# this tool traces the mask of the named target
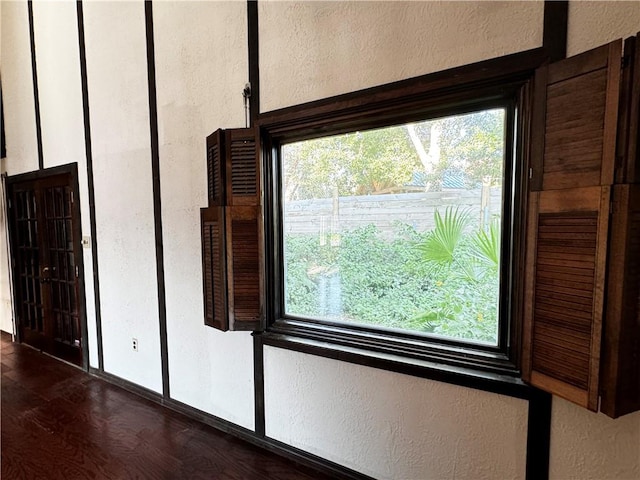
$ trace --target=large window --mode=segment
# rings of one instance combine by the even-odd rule
[[[260,115],[259,124],[265,172],[266,305],[267,331],[263,339],[268,344],[434,378],[464,378],[467,383],[483,378],[483,388],[508,384],[516,390],[523,384],[519,380],[524,279],[521,273],[524,263],[526,195],[529,172],[527,154],[533,72],[543,58],[535,51],[306,104]]]
[[[383,327],[495,346],[499,345],[503,207],[505,196],[505,173],[512,170],[503,168],[510,157],[505,151],[506,111],[505,107],[487,109],[421,121],[282,144],[280,154],[282,169],[282,226],[284,261],[284,313],[289,316]]]

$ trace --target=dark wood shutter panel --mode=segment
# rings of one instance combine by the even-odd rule
[[[523,334],[523,379],[538,387],[595,411],[598,407],[601,350],[604,310],[611,197],[616,155],[616,137],[619,108],[622,43],[616,42],[539,69],[535,79],[531,160],[532,172],[529,199],[525,272],[525,300]]]
[[[207,169],[209,206],[224,206],[225,196],[224,187],[225,189],[224,168],[224,136],[222,130],[218,130],[207,137]]]
[[[262,297],[263,299],[262,250],[260,246],[262,242],[262,236],[260,208],[256,206],[236,206],[227,208],[227,218],[226,222],[228,250],[227,255],[229,295],[229,321],[231,330],[252,330],[259,329],[262,324],[263,314]]]
[[[227,153],[226,165],[227,177],[227,205],[260,205],[260,174],[257,144],[257,129],[232,129],[226,131]]]
[[[202,258],[203,266],[203,283],[205,324],[224,331],[228,330],[226,268],[224,207],[210,207],[201,209]]]
[[[597,409],[601,338],[609,215],[610,187],[587,187],[581,188],[532,193],[530,200],[525,290],[525,330],[528,336],[524,343],[526,352],[523,362],[523,377],[534,385],[594,410]]]
[[[620,91],[621,57],[622,42],[618,40],[602,47],[539,69],[535,79],[534,122],[532,136],[533,145],[531,158],[532,166],[531,189],[536,191],[612,184],[615,161],[615,141],[618,118],[618,104]]]
[[[628,38],[624,45],[623,69],[622,74],[619,123],[618,130],[618,151],[616,165],[616,183],[620,184],[629,183],[640,183],[640,154],[638,150],[638,144],[640,140],[640,47],[640,35]]]
[[[602,396],[601,411],[614,418],[640,409],[640,184],[613,186],[613,206],[608,274],[607,307],[604,333],[601,392]]]
[[[202,235],[205,323],[221,330],[258,330],[264,327],[263,301],[264,293],[264,276],[262,195],[258,146],[258,129],[241,129],[218,130],[207,138],[207,166],[210,208],[202,210]]]

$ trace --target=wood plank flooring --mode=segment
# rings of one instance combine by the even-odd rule
[[[163,407],[23,345],[11,343],[9,336],[3,333],[1,338],[1,471],[3,480],[24,479],[32,480],[115,479],[134,479],[307,480],[330,480],[326,476],[273,454]]]

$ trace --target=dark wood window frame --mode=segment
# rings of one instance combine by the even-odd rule
[[[520,378],[520,353],[522,294],[522,278],[518,275],[524,263],[524,217],[529,168],[528,145],[533,80],[536,68],[548,61],[544,49],[536,49],[441,72],[262,114],[259,118],[265,176],[266,304],[267,324],[262,336],[265,344],[467,386],[529,399],[532,391]],[[284,315],[284,287],[281,218],[279,145],[295,141],[475,111],[492,107],[506,107],[507,128],[513,127],[507,136],[515,141],[505,143],[505,151],[513,152],[513,188],[505,202],[510,223],[505,222],[506,249],[501,291],[501,308],[509,310],[502,313],[501,338],[498,347],[477,347],[467,342],[445,339],[441,340],[395,330],[304,319]]]

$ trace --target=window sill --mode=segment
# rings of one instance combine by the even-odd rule
[[[421,355],[422,358],[384,351],[384,346],[373,347],[374,339],[366,335],[360,335],[360,340],[342,338],[340,332],[335,332],[335,328],[324,325],[310,325],[305,322],[281,320],[272,325],[267,331],[253,334],[259,337],[264,345],[300,352],[409,375],[524,399],[530,399],[533,389],[522,381],[514,370],[511,374],[473,368],[469,365],[472,361],[457,360],[457,364],[440,362],[435,356],[428,358],[428,354]],[[326,335],[326,331],[334,331],[334,338],[329,337],[318,338],[321,333]],[[369,345],[363,340],[368,337]]]

